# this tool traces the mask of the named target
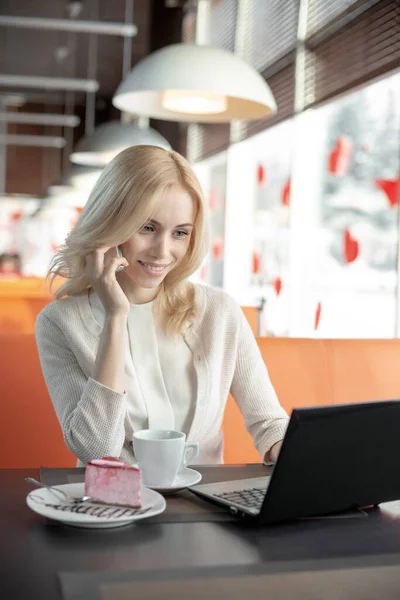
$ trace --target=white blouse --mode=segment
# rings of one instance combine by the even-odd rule
[[[184,345],[179,347],[179,356],[174,356],[164,367],[163,381],[169,397],[164,402],[156,401],[157,410],[153,410],[151,405],[154,380],[146,371],[139,376],[136,363],[141,364],[146,353],[151,357],[151,374],[157,371],[156,353],[147,351],[152,335],[145,331],[144,342],[139,342],[139,335],[130,324],[122,342],[126,345],[125,371],[126,377],[126,394],[120,394],[92,379],[102,327],[94,317],[87,289],[80,294],[51,302],[39,314],[36,323],[36,337],[43,374],[68,448],[84,463],[105,456],[117,456],[129,464],[135,463],[131,442],[133,432],[147,423],[152,426],[160,419],[159,408],[161,404],[163,426],[169,425],[175,413],[178,397],[171,392],[169,386],[173,386],[184,406],[192,408],[195,395],[195,407],[188,436],[188,442],[200,442],[200,453],[197,464],[217,464],[223,462],[223,420],[227,397],[231,392],[244,418],[245,424],[261,457],[277,442],[283,439],[289,418],[279,404],[257,343],[239,305],[226,293],[206,285],[194,284],[197,314],[187,325],[183,334],[184,342],[190,350],[194,367],[196,391],[187,384],[187,378],[182,376],[182,369],[175,369],[186,349]],[[161,339],[156,334],[157,348]],[[186,403],[187,396],[191,394],[191,401]],[[159,362],[165,354],[159,352]],[[133,358],[129,340],[135,353]],[[168,348],[165,356],[170,357]]]
[[[175,429],[188,434],[194,417],[197,385],[193,354],[182,336],[170,338],[154,323],[153,308],[154,302],[143,304],[131,304],[127,322],[128,342],[126,352],[126,368],[135,372],[144,402],[134,405],[132,399],[128,404],[129,416],[136,429],[156,428],[161,429]],[[103,326],[105,317],[103,305],[93,289],[89,296],[92,313],[99,325]]]

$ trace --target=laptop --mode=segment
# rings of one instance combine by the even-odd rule
[[[272,524],[302,518],[322,516],[400,499],[400,400],[392,400],[354,404],[338,405],[293,409],[281,450],[271,476],[210,484],[202,484],[188,488],[196,495],[224,506],[240,518],[255,520],[261,524]]]

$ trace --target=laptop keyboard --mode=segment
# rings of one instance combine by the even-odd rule
[[[225,492],[218,494],[214,494],[216,497],[226,501],[241,505],[250,508],[261,509],[261,508],[266,492],[265,486],[264,488],[253,488],[241,490],[236,490],[233,492]]]

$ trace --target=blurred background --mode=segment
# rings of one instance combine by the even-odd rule
[[[120,150],[136,143],[153,143],[179,151],[190,160],[201,182],[210,209],[211,247],[208,258],[193,279],[225,289],[243,306],[253,306],[258,310],[257,333],[264,336],[378,338],[400,337],[399,238],[400,118],[400,2],[396,0],[86,0],[0,0],[0,332],[32,332],[37,311],[52,299],[42,283],[50,261],[76,221],[102,168]],[[262,119],[198,122],[195,118],[163,120],[148,106],[117,109],[121,88],[152,53],[173,44],[186,45],[185,61],[160,64],[158,78],[180,68],[182,78],[194,78],[190,50],[192,44],[222,49],[245,61],[268,84],[278,109]],[[218,79],[232,78],[232,85],[247,87],[239,69],[228,74],[217,60],[206,67]]]

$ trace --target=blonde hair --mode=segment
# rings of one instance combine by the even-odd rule
[[[170,334],[182,332],[187,321],[196,315],[194,286],[185,280],[199,268],[208,248],[208,231],[205,204],[200,184],[188,161],[177,152],[165,150],[159,147],[142,145],[130,147],[117,155],[102,171],[74,228],[69,234],[64,245],[53,258],[48,273],[52,285],[58,276],[68,279],[54,292],[57,299],[78,294],[91,287],[85,271],[86,255],[99,247],[121,245],[155,215],[155,200],[157,196],[177,184],[190,195],[195,205],[196,213],[188,251],[178,266],[168,273],[161,285],[155,301],[154,312]]]

